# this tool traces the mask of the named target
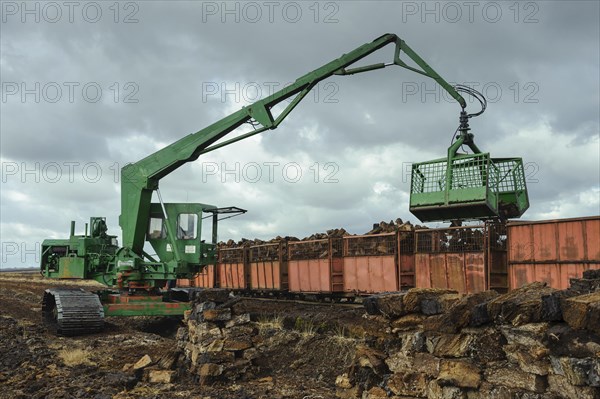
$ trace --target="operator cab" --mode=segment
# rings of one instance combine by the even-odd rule
[[[174,260],[180,260],[192,265],[207,265],[216,263],[216,248],[218,233],[218,221],[242,214],[247,211],[237,207],[218,208],[211,205],[196,203],[165,203],[163,208],[159,202],[151,205],[150,215],[146,239],[152,246],[156,254],[162,262],[168,262]]]

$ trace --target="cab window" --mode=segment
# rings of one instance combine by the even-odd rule
[[[198,215],[194,214],[179,214],[177,222],[177,239],[195,239],[197,235],[197,231],[196,227],[198,222]]]
[[[166,233],[164,223],[164,219],[161,217],[151,217],[150,220],[148,232],[148,240],[157,239],[162,239],[166,237]]]

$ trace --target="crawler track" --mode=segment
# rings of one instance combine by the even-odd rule
[[[45,290],[42,305],[42,310],[45,322],[56,334],[70,336],[100,332],[104,326],[104,311],[98,295],[82,290],[84,289],[55,288]]]

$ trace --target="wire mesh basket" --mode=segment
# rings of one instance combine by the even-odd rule
[[[523,164],[521,158],[506,158],[492,159],[488,153],[456,155],[449,160],[445,158],[431,161],[413,164],[411,179],[410,211],[423,222],[438,221],[499,218],[503,219],[521,216],[529,206]]]

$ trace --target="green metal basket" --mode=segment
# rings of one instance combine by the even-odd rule
[[[522,158],[491,158],[489,153],[463,154],[453,154],[449,151],[449,157],[430,161],[413,164],[411,182],[410,211],[423,222],[455,220],[509,218],[520,217],[529,206]]]

